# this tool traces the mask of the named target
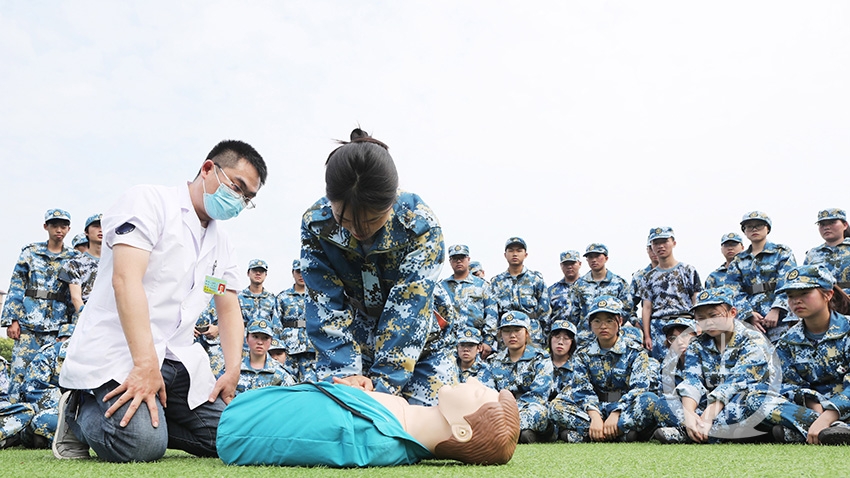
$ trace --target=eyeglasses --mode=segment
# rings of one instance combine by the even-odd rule
[[[759,223],[744,225],[744,230],[747,231],[757,231],[762,229],[767,226],[766,225],[766,224],[762,222],[757,222]]]
[[[225,178],[230,184],[228,187],[229,192],[235,197],[241,200],[245,209],[252,209],[256,207],[252,200],[245,195],[242,189],[233,182],[226,174],[221,166],[215,163],[214,164],[222,173]]]

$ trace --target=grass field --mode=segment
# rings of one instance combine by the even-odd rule
[[[232,476],[275,477],[289,476],[354,477],[437,477],[444,476],[485,477],[505,476],[514,477],[596,476],[615,477],[669,477],[702,476],[721,477],[780,476],[824,476],[833,477],[850,476],[850,447],[823,447],[796,445],[662,445],[651,443],[625,444],[566,444],[520,445],[511,462],[502,467],[485,467],[469,466],[447,461],[426,461],[414,466],[377,469],[343,469],[260,467],[228,467],[217,459],[201,459],[176,451],[169,451],[164,459],[156,463],[112,464],[92,460],[82,461],[56,461],[49,450],[28,450],[17,448],[0,451],[0,477],[136,477],[147,476],[168,477],[175,476],[222,477]]]

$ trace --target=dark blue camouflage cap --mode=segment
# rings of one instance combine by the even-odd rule
[[[500,324],[499,329],[509,326],[517,326],[527,328],[525,329],[530,330],[530,320],[527,314],[519,311],[509,311],[502,315]]]
[[[586,256],[591,253],[598,253],[603,254],[607,256],[608,254],[608,249],[604,244],[600,243],[593,243],[588,245],[584,254]]]
[[[448,252],[448,256],[459,256],[457,255],[465,256],[469,256],[469,250],[468,246],[460,244],[456,244],[449,247]]]
[[[696,325],[695,321],[691,315],[683,315],[679,317],[665,321],[662,327],[662,331],[666,334],[668,330],[674,327],[679,327],[690,328],[695,331],[696,329]]]
[[[675,237],[672,227],[666,226],[661,227],[657,227],[650,229],[648,239],[648,245],[651,245],[652,241],[656,239],[671,238]]]
[[[735,303],[733,291],[729,287],[720,287],[703,290],[697,296],[696,301],[689,311],[692,314],[699,307],[707,305],[713,305],[726,304],[732,307],[735,307]]]
[[[91,216],[87,218],[87,219],[84,226],[84,230],[86,230],[92,223],[97,222],[101,222],[102,218],[102,214],[98,213]]]
[[[254,269],[255,268],[259,268],[263,269],[268,270],[268,265],[266,261],[259,259],[254,259],[249,262],[248,266],[248,270]]]
[[[459,343],[466,343],[479,344],[483,342],[482,336],[479,330],[472,327],[468,327],[463,330],[458,334],[457,341]]]
[[[554,334],[557,330],[565,330],[571,332],[573,337],[575,337],[577,333],[577,328],[573,323],[568,320],[564,319],[560,319],[552,322],[550,329],[550,335]]]
[[[299,259],[294,259],[292,263],[292,270],[294,271],[298,271],[302,270],[301,260]]]
[[[270,346],[269,351],[282,350],[286,351],[286,349],[282,342],[281,342],[277,339],[273,338]]]
[[[79,245],[88,243],[88,239],[86,235],[81,233],[82,234],[77,234],[72,240],[72,247],[76,247]]]
[[[469,271],[472,275],[473,274],[482,270],[481,262],[477,261],[471,261],[469,265]]]
[[[616,297],[609,295],[601,295],[594,299],[589,308],[587,319],[590,320],[593,315],[600,312],[608,312],[620,316],[624,316],[626,313],[623,303]]]
[[[832,289],[836,281],[833,275],[821,264],[810,264],[806,265],[798,266],[786,273],[784,277],[780,278],[776,291],[777,294],[791,290],[812,289],[817,288],[828,289]]]
[[[740,224],[743,231],[744,224],[749,221],[761,221],[766,223],[769,229],[772,229],[772,221],[769,216],[765,213],[760,211],[752,211],[743,215]]]
[[[512,245],[517,244],[521,245],[524,249],[527,249],[527,245],[525,241],[523,239],[519,237],[511,237],[506,241],[505,245],[505,249],[506,249]]]
[[[246,329],[246,334],[255,333],[263,333],[273,338],[274,333],[270,323],[265,320],[252,320],[248,325]]]
[[[581,262],[581,255],[578,251],[574,250],[568,250],[560,254],[560,263],[567,262]]]
[[[44,216],[44,221],[47,222],[53,220],[64,220],[71,221],[71,215],[67,211],[60,209],[56,208],[47,210]]]
[[[725,234],[721,237],[721,241],[720,243],[721,245],[725,243],[730,241],[737,242],[743,244],[743,240],[741,236],[738,234],[734,232],[730,232],[726,234]]]
[[[838,219],[846,222],[847,218],[845,210],[837,208],[828,209],[819,211],[817,220],[816,224],[822,221],[833,220]]]

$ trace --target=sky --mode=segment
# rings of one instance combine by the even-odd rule
[[[389,145],[403,189],[419,194],[440,219],[447,245],[466,244],[490,277],[506,269],[504,241],[515,234],[528,241],[528,268],[540,271],[548,284],[560,280],[559,252],[602,241],[610,250],[608,269],[626,278],[647,264],[645,241],[650,228],[667,224],[676,230],[676,259],[695,265],[703,279],[722,262],[719,237],[738,228],[744,212],[765,210],[775,223],[768,239],[790,246],[801,263],[806,250],[822,242],[814,223],[819,209],[850,206],[844,181],[850,149],[850,3],[767,1],[659,2],[343,1],[0,1],[0,159],[6,202],[0,215],[5,228],[0,238],[0,289],[5,290],[22,245],[48,238],[42,227],[44,211],[58,206],[72,212],[71,240],[89,215],[107,210],[126,189],[135,184],[179,185],[193,178],[210,149],[221,139],[240,139],[253,145],[268,162],[269,176],[252,209],[225,224],[243,264],[258,257],[271,263],[266,286],[275,293],[291,285],[290,264],[299,255],[301,214],[324,193],[324,163],[329,152],[358,125]]]

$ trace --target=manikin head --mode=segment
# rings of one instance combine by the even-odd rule
[[[485,386],[473,377],[464,383],[453,386],[443,386],[438,393],[438,409],[451,427],[452,437],[436,445],[434,453],[438,459],[452,459],[471,464],[504,464],[510,460],[515,450],[520,432],[519,414],[516,402],[512,394],[506,390],[499,392]]]

